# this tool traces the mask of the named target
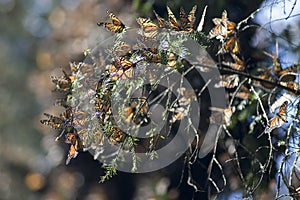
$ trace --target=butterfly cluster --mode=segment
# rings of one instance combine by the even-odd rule
[[[195,5],[188,14],[181,8],[179,14],[179,20],[177,20],[171,9],[167,6],[168,18],[164,19],[154,11],[158,24],[146,18],[137,18],[137,22],[140,26],[136,44],[131,44],[122,39],[115,42],[112,49],[108,49],[110,58],[110,62],[104,62],[104,55],[99,55],[98,61],[102,67],[101,73],[94,65],[84,63],[74,64],[70,64],[71,70],[70,74],[63,71],[63,77],[51,77],[52,81],[55,85],[55,92],[62,93],[63,98],[57,99],[55,105],[64,107],[66,111],[58,116],[56,116],[45,113],[46,119],[41,120],[42,124],[48,125],[53,128],[60,130],[60,134],[57,138],[65,137],[65,141],[70,147],[67,159],[66,164],[70,163],[71,158],[75,158],[80,151],[91,148],[100,148],[106,137],[110,143],[124,143],[126,139],[133,138],[118,126],[113,113],[111,101],[117,82],[129,80],[135,77],[146,63],[162,64],[174,68],[190,66],[188,62],[178,55],[175,51],[159,48],[161,38],[158,38],[158,34],[162,30],[172,30],[176,32],[187,34],[193,34],[203,27],[195,29],[195,16],[197,7]],[[133,123],[134,126],[142,126],[150,123],[149,101],[148,96],[145,94],[136,98],[132,98],[120,108],[123,121],[128,124]],[[97,23],[98,26],[103,27],[121,37],[129,28],[118,17],[111,12],[106,13],[112,22],[101,22]],[[173,123],[186,115],[186,102],[191,101],[191,97],[186,96],[186,90],[182,95],[175,107],[167,109],[174,115],[169,120]],[[91,116],[88,112],[79,106],[80,103],[78,95],[82,95],[79,91],[78,86],[89,88],[84,94],[84,98],[89,98],[93,105],[93,111],[94,115]],[[151,84],[155,84],[160,78],[154,73],[150,71],[146,75]],[[99,128],[96,130],[90,130],[90,122],[89,118],[96,118]],[[88,74],[94,74],[93,78],[82,78]]]
[[[228,66],[236,70],[243,71],[245,68],[244,62],[240,54],[240,43],[238,35],[237,25],[233,22],[228,20],[227,16],[227,12],[228,11],[224,10],[221,18],[215,18],[212,20],[215,26],[209,33],[209,37],[210,39],[215,38],[220,41],[222,45],[221,46],[220,51],[219,49],[218,54],[230,54],[234,62],[229,62],[223,61],[223,64]]]
[[[164,30],[169,30],[180,34],[182,38],[197,35],[202,28],[202,21],[197,28],[195,24],[196,5],[187,13],[182,7],[179,12],[179,18],[175,17],[174,13],[167,7],[168,16],[165,20],[154,11],[155,20],[140,17],[136,20],[139,27],[136,42],[130,42],[123,37],[130,28],[123,23],[114,13],[108,12],[108,17],[112,22],[99,22],[98,26],[102,27],[115,34],[116,38],[111,48],[97,54],[96,59],[97,65],[85,63],[71,64],[71,73],[64,72],[62,77],[51,77],[55,87],[54,92],[63,93],[64,97],[57,100],[56,105],[64,107],[66,111],[57,116],[45,113],[46,118],[40,122],[60,131],[58,138],[65,137],[65,141],[70,147],[66,161],[66,165],[83,150],[95,150],[95,159],[104,151],[103,147],[107,143],[119,148],[113,153],[120,158],[119,150],[127,145],[131,145],[129,151],[134,152],[142,149],[147,153],[154,149],[159,147],[159,139],[169,136],[170,131],[164,136],[154,137],[150,131],[146,135],[150,138],[138,140],[134,133],[120,127],[121,122],[129,127],[139,128],[152,123],[151,119],[152,112],[151,107],[153,100],[162,99],[160,103],[168,106],[166,110],[169,116],[162,119],[175,127],[176,123],[190,114],[191,110],[190,103],[198,100],[203,88],[196,92],[183,87],[177,88],[178,98],[156,98],[163,94],[163,89],[156,93],[155,88],[164,74],[153,73],[160,67],[169,68],[183,73],[192,68],[193,64],[184,58],[187,54],[182,47],[179,51],[174,51],[175,47],[180,47],[178,40],[170,41],[173,45],[164,45]],[[213,86],[218,87],[224,87],[229,91],[227,96],[232,98],[228,103],[227,108],[217,109],[222,115],[222,125],[228,125],[233,121],[232,117],[235,112],[242,110],[247,102],[257,102],[258,97],[254,95],[253,87],[260,87],[263,91],[281,87],[295,91],[299,91],[298,85],[296,81],[296,75],[299,70],[299,65],[295,64],[284,68],[278,57],[265,53],[268,56],[272,58],[273,63],[271,67],[264,69],[256,76],[251,75],[244,60],[240,46],[238,25],[228,19],[227,12],[223,11],[221,18],[212,19],[214,26],[208,35],[209,40],[216,39],[220,45],[217,54],[223,60],[215,67],[229,69],[221,74],[221,80]],[[287,120],[290,101],[283,100],[274,109],[279,108],[271,118],[267,120],[265,132],[270,132],[283,126]],[[148,90],[115,106],[114,101],[118,101],[117,95],[122,93],[127,87],[127,83],[132,87],[143,85],[143,80],[135,80],[141,73],[149,82]],[[92,104],[88,113],[82,104],[82,99]],[[207,120],[220,122],[218,114]],[[146,71],[150,64],[156,64],[154,70]],[[236,106],[236,97],[245,104]],[[210,68],[202,67],[204,73]],[[81,92],[81,88],[89,88]],[[172,72],[165,70],[165,74]],[[205,64],[205,58],[201,58]]]
[[[65,108],[65,112],[62,113],[58,116],[56,116],[46,113],[43,114],[48,118],[40,121],[42,124],[50,126],[54,129],[58,129],[61,133],[56,139],[57,142],[62,136],[65,136],[65,142],[70,145],[68,155],[66,160],[66,164],[69,164],[70,160],[76,157],[78,153],[83,150],[84,146],[77,131],[75,127],[79,121],[74,120],[74,112],[68,103],[68,99],[72,93],[72,85],[76,78],[73,74],[67,74],[64,70],[63,72],[64,76],[60,77],[51,77],[52,81],[55,85],[54,91],[59,93],[63,93],[66,98],[61,98],[57,100],[55,105],[59,106],[63,106]],[[75,70],[74,66],[75,65],[71,64],[71,69]]]

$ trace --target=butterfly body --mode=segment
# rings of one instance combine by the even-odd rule
[[[67,159],[66,161],[66,165],[68,165],[69,164],[71,159],[76,157],[78,154],[78,152],[82,151],[84,146],[75,128],[71,126],[69,127],[68,128],[67,133],[65,135],[66,139],[65,142],[69,144],[70,144],[70,146]]]
[[[278,128],[282,126],[283,124],[287,122],[287,111],[288,101],[286,101],[280,106],[279,111],[271,120],[270,120],[268,125],[265,131],[266,132],[270,132],[276,128]]]
[[[108,13],[108,15],[112,21],[112,23],[102,22],[97,23],[98,26],[102,26],[109,30],[110,31],[114,33],[119,33],[123,32],[124,28],[125,30],[125,26],[121,21],[121,20],[112,13],[110,13],[112,12]]]

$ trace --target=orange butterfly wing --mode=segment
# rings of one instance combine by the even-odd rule
[[[112,21],[112,23],[101,22],[97,23],[98,26],[102,26],[106,28],[110,31],[116,33],[120,33],[125,29],[125,25],[122,23],[120,19],[116,17],[113,13],[108,13],[108,15]]]
[[[288,104],[288,101],[286,101],[280,106],[279,111],[276,116],[272,118],[269,122],[269,131],[274,129],[277,128],[281,127],[284,123],[286,123],[287,118],[287,114],[286,112]]]

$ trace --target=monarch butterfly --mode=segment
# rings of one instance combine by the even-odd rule
[[[287,111],[288,101],[286,101],[280,106],[279,111],[276,115],[275,117],[274,117],[270,120],[268,125],[265,131],[266,132],[270,132],[276,128],[277,128],[281,127],[285,122],[286,124],[287,116]]]
[[[193,32],[194,30],[195,14],[197,8],[196,4],[191,10],[188,16],[186,15],[185,11],[181,6],[180,11],[180,22],[181,28],[180,26],[181,31],[186,32]]]
[[[47,125],[54,129],[60,129],[64,127],[65,120],[59,117],[51,115],[52,114],[44,113],[45,116],[49,118],[48,119],[42,120],[40,120],[41,123],[45,125]]]
[[[223,113],[224,111],[224,121],[226,125],[229,125],[231,121],[231,118],[233,114],[236,110],[236,108],[234,107],[231,107],[224,109]]]
[[[123,142],[125,139],[127,135],[119,128],[117,127],[110,127],[108,131],[109,131],[110,134],[109,139],[111,142],[116,143]]]
[[[276,56],[267,52],[263,51],[263,53],[271,58],[272,58],[273,62],[273,71],[276,73],[280,72],[281,70],[282,72],[282,66],[280,61],[278,57],[279,56]]]
[[[169,18],[167,23],[170,28],[176,31],[185,32],[193,32],[194,30],[195,14],[197,7],[198,6],[195,6],[193,7],[188,15],[186,15],[185,11],[181,6],[180,11],[180,25],[178,22],[176,18],[171,9],[167,6],[167,10]],[[159,23],[161,23],[159,19]]]
[[[259,78],[263,80],[267,80],[271,82],[275,82],[277,81],[276,77],[272,74],[272,69],[269,69],[262,67],[256,71],[261,75],[258,75],[258,79]],[[255,81],[253,82],[255,86],[262,87],[266,89],[273,89],[277,86],[276,85],[268,82],[262,81]]]
[[[224,87],[229,88],[233,88],[237,86],[238,86],[239,82],[239,76],[235,74],[231,74],[233,75],[223,75],[221,76],[222,80],[221,80],[213,86],[217,88]]]
[[[41,123],[45,125],[47,125],[54,129],[61,129],[65,128],[66,124],[70,121],[72,120],[72,114],[71,109],[67,109],[65,112],[60,114],[59,117],[46,113],[43,114],[47,117],[48,117],[48,119],[42,120],[40,120]]]
[[[221,63],[232,68],[233,69],[240,71],[242,71],[246,68],[245,67],[244,61],[235,54],[231,53],[232,59],[233,57],[234,62],[223,62]]]
[[[164,19],[159,16],[155,11],[154,9],[153,11],[158,21],[159,25],[160,29],[161,28],[165,27],[165,23],[166,23]]]
[[[293,90],[298,91],[299,89],[299,84],[295,82],[280,82],[280,84],[284,86]]]
[[[188,116],[189,111],[191,103],[190,105],[190,103],[194,101],[197,101],[197,96],[195,92],[195,90],[189,89],[183,88],[185,87],[181,87],[177,89],[178,95],[178,100],[172,106],[169,110],[171,113],[172,111],[172,118],[168,121],[171,123],[173,123],[184,118],[186,116]]]
[[[178,55],[177,55],[173,53],[169,53],[168,58],[167,65],[171,67],[175,68],[177,63]]]
[[[141,36],[142,35],[149,38],[154,38],[157,34],[158,26],[153,22],[149,19],[147,19],[139,17],[137,20],[138,24],[141,26],[142,30]]]
[[[125,29],[125,25],[120,21],[120,19],[115,16],[112,12],[108,12],[108,15],[112,21],[112,23],[100,22],[97,23],[98,26],[102,26],[109,30],[110,31],[114,33],[120,33]]]
[[[170,28],[175,30],[178,31],[180,30],[179,25],[176,18],[171,9],[167,6],[167,10],[169,18],[168,19],[168,24]]]
[[[238,37],[234,35],[231,36],[226,38],[225,37],[225,42],[223,44],[221,49],[219,50],[217,54],[223,54],[228,52],[232,54],[236,54],[240,52],[240,43]]]
[[[109,72],[112,79],[113,80],[115,81],[121,78],[124,80],[128,78],[132,78],[133,76],[133,69],[134,63],[128,60],[124,57],[116,57],[112,63],[108,68],[108,72]]]
[[[133,72],[133,68],[129,68],[126,70],[118,68],[114,65],[110,65],[109,67],[109,71],[111,75],[112,80],[116,81],[117,80],[120,78],[123,80],[127,79],[128,78],[132,78],[134,73]]]
[[[161,54],[158,52],[154,52],[150,50],[151,51],[145,50],[142,52],[142,54],[148,62],[160,63],[161,61]]]
[[[228,11],[224,10],[221,18],[215,18],[212,20],[215,25],[215,26],[209,33],[209,38],[213,38],[215,37],[222,40],[227,37],[233,35],[236,31],[236,25],[235,23],[228,20],[227,16],[227,12]]]
[[[72,83],[75,79],[75,77],[71,75],[68,75],[63,69],[63,72],[64,76],[60,77],[51,76],[51,78],[50,76],[52,82],[56,85],[55,91],[69,92],[71,91]]]
[[[293,65],[288,67],[278,72],[277,73],[277,74],[279,77],[281,81],[288,82],[294,81],[296,78],[296,74],[299,69],[299,64],[295,64]]]
[[[66,127],[68,128],[64,130],[67,132],[65,136],[66,136],[66,138],[65,142],[71,145],[70,146],[70,147],[66,161],[66,165],[68,165],[69,164],[71,159],[76,157],[78,154],[78,152],[82,151],[84,146],[75,128],[71,126],[70,127]]]
[[[147,99],[142,97],[143,98],[138,98],[132,99],[128,106],[124,109],[125,115],[125,121],[128,123],[132,121],[136,124],[139,124],[144,125],[148,123],[149,123],[149,119],[147,115],[148,111],[148,104]]]
[[[236,97],[246,100],[247,99],[250,97],[250,92],[248,88],[246,86],[242,85],[241,87],[241,91],[240,91],[236,93]]]
[[[124,70],[126,70],[132,67],[133,67],[134,64],[130,61],[128,60],[124,57],[116,57],[113,63],[114,64],[120,67]]]

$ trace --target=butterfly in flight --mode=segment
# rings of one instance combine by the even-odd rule
[[[62,113],[58,116],[56,116],[46,113],[43,114],[47,117],[48,117],[48,119],[40,120],[41,123],[45,125],[47,125],[54,129],[63,129],[65,128],[67,123],[69,123],[72,118],[72,113],[71,109],[67,109],[66,111]]]
[[[125,26],[118,17],[116,17],[113,13],[109,12],[108,11],[108,15],[112,21],[112,23],[102,22],[98,22],[97,24],[98,26],[102,26],[109,30],[110,31],[114,33],[121,33],[125,28]]]

